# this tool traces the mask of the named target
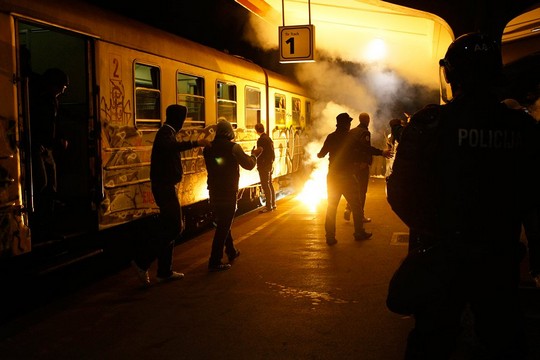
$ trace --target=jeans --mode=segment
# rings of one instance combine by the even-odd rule
[[[224,250],[229,257],[235,255],[237,251],[234,246],[231,229],[237,207],[237,191],[223,192],[214,192],[210,191],[210,204],[214,213],[214,217],[216,225],[216,229],[214,234],[209,262],[209,266],[220,265],[222,259]]]
[[[261,186],[263,190],[266,200],[266,206],[269,211],[276,207],[276,198],[275,191],[273,185],[272,179],[272,175],[273,169],[258,169],[260,180]]]
[[[336,215],[339,202],[343,195],[351,207],[355,231],[353,235],[355,236],[360,236],[364,233],[363,222],[363,214],[358,184],[356,182],[352,174],[333,174],[329,173],[327,176],[327,196],[328,200],[325,223],[326,238],[331,239],[335,238],[336,226]]]
[[[152,192],[155,200],[160,210],[154,238],[150,239],[138,249],[135,259],[137,266],[142,269],[147,270],[153,261],[157,259],[158,263],[157,276],[164,278],[169,277],[172,273],[172,261],[175,242],[183,230],[182,215],[181,206],[177,196],[177,185],[173,184],[152,184]]]

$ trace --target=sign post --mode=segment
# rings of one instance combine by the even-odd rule
[[[294,26],[279,26],[280,62],[281,63],[314,62],[315,42],[315,29],[313,25],[298,25]]]

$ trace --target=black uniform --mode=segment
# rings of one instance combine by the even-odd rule
[[[509,109],[494,96],[482,89],[465,93],[443,106],[430,106],[413,115],[409,125],[403,129],[392,172],[387,183],[388,201],[396,213],[419,237],[424,247],[435,246],[444,249],[437,267],[429,269],[444,286],[446,294],[415,312],[415,327],[409,337],[406,359],[428,358],[447,359],[453,350],[460,331],[460,317],[468,303],[474,315],[476,335],[487,348],[502,359],[522,359],[525,336],[520,326],[519,303],[516,278],[519,274],[518,253],[522,216],[531,205],[528,201],[533,179],[521,174],[534,155],[532,147],[538,140],[536,125],[533,119],[522,111]]]

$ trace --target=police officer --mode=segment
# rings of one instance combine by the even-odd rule
[[[443,105],[430,105],[413,115],[408,125],[403,129],[392,172],[387,181],[388,201],[396,213],[420,239],[420,243],[429,251],[436,248],[441,255],[436,269],[428,269],[444,289],[443,294],[414,311],[415,325],[408,338],[405,359],[449,359],[454,352],[460,333],[460,319],[465,309],[470,308],[474,321],[474,328],[479,347],[484,353],[475,357],[499,359],[526,359],[525,335],[521,325],[517,277],[519,273],[518,253],[522,216],[531,207],[527,199],[536,197],[529,194],[538,182],[537,174],[532,177],[519,176],[525,164],[535,161],[532,147],[537,141],[537,129],[534,119],[522,111],[511,109],[501,103],[496,91],[502,72],[501,52],[497,44],[481,33],[470,33],[458,37],[450,46],[440,64],[445,79],[450,85],[453,98]]]

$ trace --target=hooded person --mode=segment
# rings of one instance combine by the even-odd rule
[[[343,195],[351,207],[353,215],[354,227],[354,232],[353,236],[355,240],[363,240],[369,238],[370,234],[365,232],[363,226],[361,207],[359,188],[356,184],[351,167],[352,156],[347,145],[348,136],[352,119],[348,113],[341,113],[336,118],[336,130],[327,136],[321,149],[317,155],[320,158],[324,158],[328,153],[329,157],[329,165],[327,177],[327,206],[325,222],[325,229],[326,243],[330,246],[336,244],[336,212],[341,198]]]
[[[250,155],[246,154],[240,145],[234,142],[235,135],[232,125],[226,119],[219,119],[216,126],[215,137],[210,147],[205,148],[203,152],[208,175],[207,182],[210,203],[215,217],[216,229],[214,234],[208,266],[209,271],[221,271],[230,269],[231,265],[240,253],[234,246],[231,228],[237,207],[237,194],[239,189],[240,167],[251,171],[257,163],[257,157],[262,153],[262,148],[253,149]],[[224,249],[228,259],[228,263],[222,263]]]
[[[141,282],[146,286],[151,285],[148,270],[152,262],[157,259],[158,264],[157,271],[157,281],[162,282],[184,278],[184,274],[172,270],[172,262],[174,245],[176,240],[181,234],[183,230],[181,205],[177,193],[177,186],[181,182],[183,175],[180,152],[201,146],[210,146],[210,142],[205,139],[201,139],[190,141],[177,141],[177,135],[182,127],[186,117],[187,107],[175,104],[169,106],[166,110],[166,119],[163,125],[157,132],[152,148],[151,156],[150,175],[152,193],[160,212],[158,217],[159,223],[156,231],[157,237],[141,245],[136,251],[136,255],[132,263]]]

